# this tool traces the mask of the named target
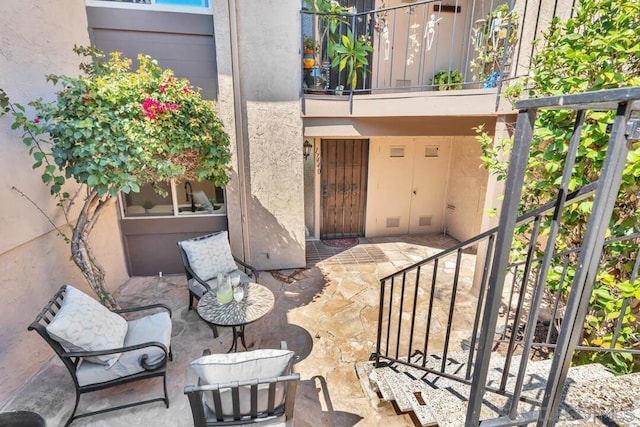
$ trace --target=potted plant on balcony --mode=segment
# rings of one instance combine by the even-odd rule
[[[316,51],[319,50],[319,44],[313,38],[309,36],[305,36],[303,40],[303,44],[304,48],[303,53],[303,67],[306,69],[313,67],[315,63],[315,59]]]
[[[308,37],[315,48],[315,58],[314,65],[306,69],[305,74],[305,83],[309,91],[315,93],[326,92],[329,74],[329,68],[335,55],[334,48],[340,45],[340,27],[343,25],[349,26],[349,23],[346,17],[351,9],[341,5],[338,1],[332,0],[305,0],[305,11],[313,13],[315,33],[313,37]]]
[[[358,74],[361,74],[364,80],[366,78],[368,62],[368,56],[373,50],[369,38],[365,36],[355,39],[354,35],[349,28],[347,34],[342,36],[341,43],[334,45],[333,50],[334,56],[330,66],[334,67],[338,66],[340,71],[343,71],[346,67],[348,71],[347,78],[347,83],[349,83],[352,91],[357,88],[358,78]]]
[[[462,84],[463,78],[462,73],[458,70],[442,70],[436,73],[431,80],[431,83],[436,86],[438,90],[442,91],[451,90],[458,90],[462,89]]]

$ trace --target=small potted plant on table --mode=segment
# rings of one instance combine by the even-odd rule
[[[142,205],[145,211],[145,213],[150,213],[152,208],[155,206],[153,202],[149,200],[145,200]]]

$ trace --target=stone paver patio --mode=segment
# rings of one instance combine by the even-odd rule
[[[366,361],[375,348],[379,295],[379,278],[452,245],[455,241],[443,235],[362,238],[360,244],[347,249],[327,251],[313,267],[304,269],[261,272],[260,282],[275,293],[275,307],[272,313],[245,328],[249,349],[278,348],[281,340],[285,340],[298,357],[293,369],[302,375],[296,398],[295,425],[300,426],[409,426],[414,424],[408,415],[397,415],[389,404],[380,404],[376,409],[360,387],[354,368],[356,362]],[[159,302],[167,304],[173,309],[172,345],[174,360],[168,364],[167,382],[171,404],[167,410],[161,402],[76,420],[72,426],[193,426],[187,399],[183,394],[184,385],[196,383],[195,375],[189,367],[189,363],[200,356],[205,348],[221,354],[229,348],[231,341],[231,328],[219,328],[220,336],[214,340],[210,329],[194,310],[187,310],[187,285],[184,275],[172,275],[159,279],[155,277],[134,277],[117,289],[116,296],[123,307]],[[73,384],[63,365],[56,358],[47,363],[1,411],[28,410],[37,412],[46,418],[48,427],[62,425],[70,413],[74,399]],[[87,408],[94,410],[112,404],[161,395],[161,380],[152,380],[82,396],[78,413]]]

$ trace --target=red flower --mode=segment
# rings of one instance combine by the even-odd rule
[[[159,87],[161,93],[165,93],[166,87],[166,85],[165,84],[161,84]]]
[[[146,98],[142,105],[143,110],[145,114],[150,120],[154,120],[157,118],[157,114],[162,114],[169,110],[174,111],[179,109],[179,105],[172,103],[161,103],[158,101],[150,98]]]
[[[37,117],[33,119],[33,122],[37,124],[38,123],[40,122],[40,119]]]

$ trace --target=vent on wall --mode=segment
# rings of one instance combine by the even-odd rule
[[[431,226],[432,224],[432,216],[428,215],[430,216],[420,216],[418,225],[422,227],[427,226]]]
[[[388,217],[386,220],[386,227],[389,228],[393,228],[400,227],[400,217]]]
[[[439,146],[432,146],[426,145],[428,146],[425,146],[424,156],[427,157],[438,157],[439,155]]]
[[[405,155],[405,147],[403,146],[393,146],[391,147],[390,148],[390,157],[404,157]]]

